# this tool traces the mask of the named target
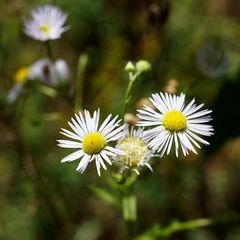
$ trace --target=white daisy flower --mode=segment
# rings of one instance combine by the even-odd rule
[[[76,170],[81,173],[85,171],[86,168],[90,162],[95,161],[96,166],[99,177],[101,175],[100,170],[101,166],[106,170],[105,160],[110,166],[112,163],[110,159],[111,157],[115,157],[119,154],[123,154],[123,152],[110,146],[109,147],[109,142],[116,141],[123,135],[122,131],[125,126],[119,126],[119,122],[122,120],[117,120],[117,116],[111,120],[112,113],[107,117],[99,128],[99,124],[100,110],[94,112],[91,118],[89,111],[85,110],[84,115],[81,113],[75,115],[75,119],[71,118],[72,122],[67,122],[73,131],[73,132],[62,128],[61,133],[66,136],[75,140],[76,141],[64,140],[58,140],[58,146],[65,148],[74,148],[78,149],[78,150],[62,159],[61,162],[69,162],[73,161],[77,159],[81,159],[81,160]]]
[[[127,126],[126,124],[124,131],[123,130],[124,134],[123,137],[119,140],[115,148],[122,151],[126,154],[122,155],[117,155],[114,159],[117,164],[121,166],[120,172],[123,172],[125,170],[130,169],[135,171],[138,175],[140,174],[138,170],[139,168],[143,166],[147,166],[151,171],[153,171],[149,163],[150,158],[154,155],[152,153],[147,146],[146,142],[141,138],[142,133],[143,135],[144,128],[140,128],[134,129],[134,127],[129,128],[128,124]]]
[[[67,64],[64,60],[60,59],[59,59],[55,62],[54,63],[48,59],[40,59],[30,66],[31,70],[29,76],[30,79],[34,80],[38,80],[52,86],[56,86],[66,81],[69,77],[69,68]]]
[[[26,20],[25,23],[25,28],[24,30],[25,34],[34,39],[42,41],[46,41],[50,40],[59,39],[61,36],[61,34],[69,29],[69,26],[63,26],[67,18],[67,15],[63,13],[60,9],[54,6],[48,5],[44,5],[46,6],[39,7],[31,12],[31,15],[32,19],[30,20]]]
[[[213,135],[213,130],[212,125],[205,124],[212,119],[209,115],[212,111],[207,109],[199,111],[203,106],[203,104],[196,106],[194,98],[186,107],[185,104],[185,94],[182,93],[178,96],[165,93],[165,95],[162,93],[159,94],[155,93],[150,100],[157,110],[156,111],[145,105],[143,110],[138,110],[139,114],[138,115],[141,121],[136,124],[140,126],[150,127],[153,126],[154,128],[144,131],[143,136],[144,139],[149,142],[148,146],[162,155],[166,152],[168,155],[174,143],[175,147],[175,152],[177,157],[178,156],[180,146],[185,157],[190,151],[197,153],[194,147],[201,148],[198,142],[208,145],[210,144],[200,136],[209,136]]]

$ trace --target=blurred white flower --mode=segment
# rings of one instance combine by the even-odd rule
[[[6,98],[8,103],[10,104],[14,103],[19,96],[23,90],[23,84],[15,84],[8,92]]]
[[[152,172],[152,169],[149,163],[150,158],[154,155],[153,154],[149,149],[146,142],[140,137],[143,133],[144,129],[140,128],[134,129],[134,127],[129,128],[128,124],[127,126],[126,124],[124,131],[123,130],[124,134],[123,137],[119,140],[115,148],[122,151],[126,154],[124,155],[118,155],[113,159],[115,160],[117,164],[121,166],[120,172],[123,172],[125,170],[130,169],[134,171],[139,175],[139,171],[138,169],[143,166],[147,166]]]
[[[208,43],[199,49],[196,55],[196,64],[200,72],[205,76],[211,78],[217,78],[221,77],[225,74],[228,69],[229,65],[229,60],[227,56],[225,51],[221,47],[216,44],[212,43]]]
[[[81,159],[81,160],[76,170],[80,172],[80,173],[84,172],[86,168],[90,162],[95,161],[96,166],[99,177],[101,175],[100,171],[101,165],[106,171],[106,166],[104,161],[111,165],[112,163],[109,157],[114,157],[119,154],[123,154],[123,152],[108,145],[109,142],[118,140],[122,135],[122,131],[125,126],[119,126],[120,119],[117,122],[117,116],[111,120],[111,114],[107,117],[100,127],[99,126],[100,110],[94,112],[92,118],[89,111],[85,110],[84,115],[81,113],[75,115],[75,119],[71,118],[72,122],[68,122],[69,126],[72,128],[73,132],[62,128],[61,133],[66,136],[76,141],[64,140],[58,140],[58,146],[65,148],[73,148],[80,149],[62,159],[61,162],[69,162],[73,161],[77,159]]]
[[[64,26],[64,24],[68,16],[64,13],[57,7],[51,5],[47,5],[45,6],[39,7],[31,12],[31,17],[33,17],[29,20],[25,20],[25,28],[24,30],[25,34],[32,38],[37,40],[44,41],[58,39],[61,37],[61,34],[69,29],[69,26]]]
[[[24,87],[25,83],[29,80],[34,80],[39,81],[54,87],[60,85],[68,80],[69,78],[70,73],[69,72],[69,68],[67,64],[63,59],[59,59],[54,63],[53,63],[48,59],[40,59],[33,64],[28,67],[24,67],[18,70],[15,75],[14,78],[15,83],[12,88],[8,91],[6,98],[8,103],[12,103],[15,102],[24,89]]]
[[[150,100],[158,111],[156,111],[145,105],[143,110],[138,110],[139,114],[138,115],[141,121],[136,124],[139,126],[149,127],[154,126],[154,128],[147,130],[143,132],[143,138],[149,142],[148,146],[162,155],[166,152],[168,155],[174,142],[176,156],[178,156],[179,144],[185,156],[188,154],[190,150],[197,154],[195,147],[200,148],[199,142],[208,145],[209,143],[199,136],[201,135],[206,136],[214,135],[212,125],[205,124],[212,119],[209,115],[212,111],[207,109],[199,111],[203,106],[204,104],[196,106],[194,98],[186,107],[185,104],[185,93],[178,96],[165,93],[165,95],[162,93],[159,94],[155,93]]]
[[[67,64],[64,60],[60,59],[53,63],[48,59],[40,59],[32,65],[31,66],[31,71],[29,77],[30,79],[34,80],[38,80],[52,86],[56,86],[68,80],[69,76],[69,68]]]

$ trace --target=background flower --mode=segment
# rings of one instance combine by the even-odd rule
[[[32,65],[31,66],[31,70],[30,75],[29,77],[33,80],[38,80],[50,85],[55,86],[59,85],[62,83],[66,82],[69,78],[69,68],[67,64],[63,59],[59,59],[53,63],[48,59],[41,59],[37,61]]]
[[[69,29],[69,26],[64,26],[65,20],[66,22],[67,15],[63,13],[60,9],[54,6],[48,5],[44,5],[46,6],[39,7],[31,12],[31,17],[33,17],[29,20],[25,20],[25,29],[24,31],[28,36],[37,40],[44,41],[57,39],[61,37],[61,34]]]

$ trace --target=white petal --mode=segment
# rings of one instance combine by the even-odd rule
[[[82,144],[81,146],[81,143],[73,141],[67,140],[57,140],[58,142],[58,146],[65,148],[81,148]]]
[[[111,161],[105,153],[105,150],[103,150],[103,152],[102,150],[100,154],[106,162],[110,165],[112,165],[112,162]]]
[[[100,163],[97,158],[96,160],[95,158],[97,172],[100,178],[101,175],[100,168]]]
[[[81,173],[83,173],[88,165],[90,161],[90,156],[86,154],[85,154],[78,165],[77,169],[76,170]]]
[[[107,170],[106,166],[101,156],[102,155],[97,154],[99,155],[96,156],[101,166],[106,170]]]
[[[113,114],[109,114],[108,116],[104,121],[98,131],[101,132],[102,132],[102,131],[108,123],[112,115]]]
[[[61,162],[70,162],[80,158],[84,155],[84,152],[81,150],[79,150],[75,152],[71,154],[70,154],[62,159]]]
[[[189,130],[187,130],[187,133],[195,139],[200,142],[206,145],[209,145],[209,143],[200,137],[198,136],[194,133]]]
[[[66,129],[62,128],[61,130],[62,130],[60,133],[70,138],[77,140],[83,140],[81,139],[83,138],[78,135],[71,132]]]

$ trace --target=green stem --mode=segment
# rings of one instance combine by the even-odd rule
[[[191,220],[190,221],[182,222],[176,221],[172,222],[169,226],[163,228],[159,225],[156,225],[152,227],[152,228],[142,235],[136,238],[136,240],[142,240],[146,239],[151,240],[158,238],[168,237],[174,233],[187,230],[209,226],[213,224],[214,222],[213,220],[205,218],[201,219]]]
[[[54,62],[54,58],[52,50],[50,45],[50,41],[46,41],[45,44],[45,46],[47,53],[48,58],[53,62]]]
[[[131,94],[133,86],[136,80],[139,75],[139,72],[137,72],[133,75],[132,73],[129,73],[129,81],[127,89],[125,94],[124,101],[122,109],[122,118],[123,118],[128,104],[131,97]]]
[[[84,84],[85,72],[88,61],[88,56],[85,54],[81,54],[79,58],[77,72],[76,84],[75,93],[75,113],[83,108],[83,88]]]
[[[123,175],[124,181],[122,182],[118,182],[122,187],[122,211],[124,220],[127,227],[128,239],[132,239],[134,235],[137,218],[137,199],[136,195],[133,192],[133,186],[137,179],[137,178],[136,174],[131,172],[129,175]]]

